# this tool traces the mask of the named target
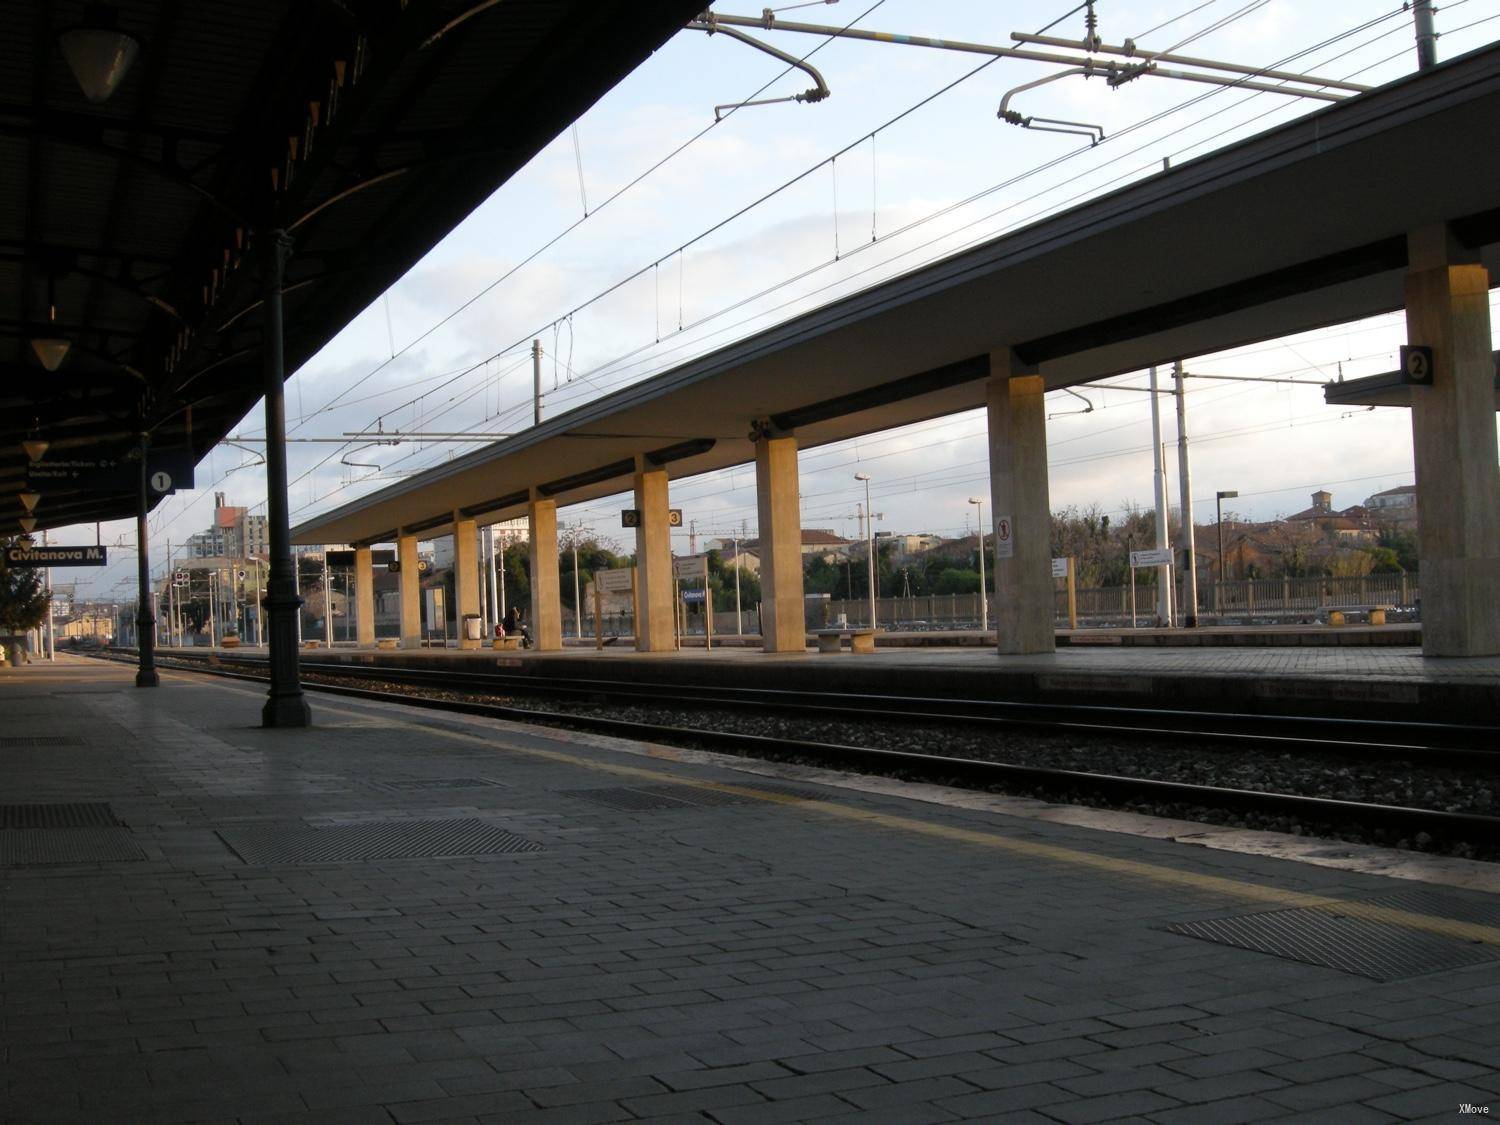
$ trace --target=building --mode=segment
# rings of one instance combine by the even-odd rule
[[[1375,521],[1384,524],[1416,524],[1418,516],[1416,489],[1414,485],[1403,485],[1376,493],[1365,499],[1365,506]]]
[[[185,546],[187,558],[229,558],[270,557],[266,516],[250,514],[246,507],[227,505],[224,492],[216,492],[214,518],[212,526],[189,537]]]
[[[1328,538],[1349,542],[1372,542],[1377,536],[1377,529],[1366,506],[1357,505],[1341,510],[1334,510],[1332,503],[1332,494],[1324,489],[1311,494],[1312,506],[1300,512],[1284,517],[1287,524],[1312,524]]]
[[[833,533],[830,529],[805,528],[801,529],[801,553],[804,558],[817,557],[828,563],[849,556],[852,542]],[[759,559],[760,549],[760,540],[743,540],[740,545],[749,554],[753,553]]]

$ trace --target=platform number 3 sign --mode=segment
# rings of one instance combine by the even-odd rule
[[[1014,531],[1012,519],[1009,515],[996,515],[994,523],[994,558],[1011,558],[1014,554]]]

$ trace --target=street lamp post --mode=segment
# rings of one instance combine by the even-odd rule
[[[1237,490],[1216,491],[1216,525],[1218,545],[1218,581],[1215,587],[1215,610],[1218,614],[1221,609],[1221,589],[1225,578],[1223,533],[1222,522],[1222,500],[1228,498],[1235,498],[1239,495]]]
[[[983,499],[979,497],[970,497],[967,502],[977,507],[977,517],[979,533],[978,537],[979,545],[979,574],[981,582],[980,597],[981,619],[981,633],[987,633],[987,590],[984,551],[984,546]]]
[[[876,626],[876,573],[874,547],[875,540],[873,523],[874,516],[870,500],[870,475],[866,473],[855,473],[855,479],[865,484],[865,505],[867,529],[869,599],[870,607],[870,626],[873,630]]]

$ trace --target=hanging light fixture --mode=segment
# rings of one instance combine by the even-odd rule
[[[28,534],[34,530],[37,522],[36,518],[31,516],[19,517],[18,522],[24,532]]]
[[[63,362],[71,347],[71,342],[62,336],[33,337],[31,343],[38,360],[48,372],[55,372]],[[49,275],[48,282],[49,326],[54,325],[56,320],[55,279]]]
[[[58,37],[59,45],[73,74],[86,98],[93,103],[105,102],[114,94],[128,72],[140,50],[140,41],[117,28],[117,11],[108,5],[90,4],[85,7],[83,22],[60,33]]]
[[[21,441],[22,446],[30,461],[34,463],[42,459],[51,444],[46,439],[32,438]]]
[[[41,498],[40,493],[30,490],[19,492],[18,498],[28,514],[32,514]]]
[[[35,540],[28,534],[22,534],[17,541],[17,545],[24,550],[30,550],[34,546]]]

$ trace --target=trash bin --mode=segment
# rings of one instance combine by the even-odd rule
[[[469,640],[480,640],[482,635],[482,620],[479,614],[464,614],[463,619],[464,637]]]

